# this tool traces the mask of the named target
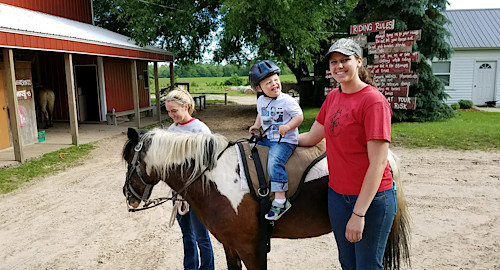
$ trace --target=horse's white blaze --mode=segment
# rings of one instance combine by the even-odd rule
[[[235,147],[229,147],[220,158],[217,163],[217,165],[211,172],[212,175],[217,175],[217,177],[210,177],[211,181],[215,183],[219,191],[223,196],[227,197],[230,202],[236,213],[238,213],[238,205],[242,202],[243,196],[249,192],[248,190],[242,190],[241,185],[241,180],[239,175],[236,170],[238,165],[238,161],[237,153]]]

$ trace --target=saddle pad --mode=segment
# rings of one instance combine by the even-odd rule
[[[325,141],[324,140],[314,146],[310,147],[297,147],[293,154],[290,157],[286,164],[286,168],[288,177],[288,185],[289,189],[286,193],[286,197],[292,197],[297,191],[303,178],[305,178],[304,173],[311,163],[325,153],[326,149]],[[242,179],[242,189],[248,189],[248,179],[251,179],[253,190],[258,190],[259,187],[257,173],[254,162],[251,156],[251,145],[247,142],[242,143],[245,154],[239,154],[240,175]],[[256,145],[260,157],[267,183],[270,181],[267,171],[267,167],[268,147]],[[310,170],[313,173],[319,176],[317,178],[328,175],[328,170],[325,162],[318,162],[317,165],[321,163],[320,167],[313,166],[317,168]],[[248,171],[248,175],[245,175],[245,172],[243,162],[247,162]],[[326,157],[322,159],[326,162]],[[236,148],[239,153],[238,146]],[[247,182],[243,180],[247,178]]]

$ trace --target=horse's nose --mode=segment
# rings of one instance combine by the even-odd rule
[[[129,205],[133,208],[135,209],[139,207],[140,203],[137,202],[133,202],[133,203],[129,201]]]

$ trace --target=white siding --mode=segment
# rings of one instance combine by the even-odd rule
[[[474,70],[476,61],[495,61],[496,63],[495,94],[498,107],[500,100],[500,49],[487,50],[483,49],[481,50],[459,50],[454,52],[451,59],[451,65],[450,86],[446,87],[446,91],[450,96],[445,103],[450,104],[463,100],[472,100],[472,92],[474,80]]]

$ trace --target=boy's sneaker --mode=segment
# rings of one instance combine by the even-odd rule
[[[265,216],[266,219],[269,220],[275,221],[279,219],[283,214],[291,208],[291,204],[287,199],[285,203],[284,204],[280,204],[273,200],[270,210]]]

